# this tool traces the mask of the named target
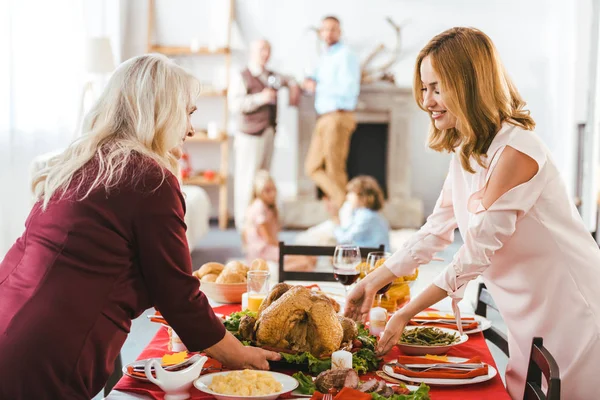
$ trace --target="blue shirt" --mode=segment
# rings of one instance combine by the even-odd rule
[[[334,231],[337,242],[341,244],[354,244],[360,247],[377,247],[383,243],[386,251],[390,251],[389,234],[389,224],[379,212],[363,207],[354,210],[350,220],[346,225],[337,226]]]
[[[341,109],[350,111],[356,108],[357,100],[360,90],[361,71],[358,57],[346,46],[338,42],[334,45],[328,48],[325,53],[321,58],[317,67],[314,78],[317,83],[315,97],[315,108],[318,114],[324,114]]]

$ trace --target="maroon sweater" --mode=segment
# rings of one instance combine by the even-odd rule
[[[185,204],[177,179],[167,171],[163,182],[159,167],[154,165],[137,176],[130,174],[118,186],[107,193],[104,189],[98,189],[81,202],[72,199],[52,200],[46,211],[42,211],[40,203],[35,204],[26,222],[25,231],[8,252],[0,265],[0,399],[90,399],[103,387],[113,368],[113,364],[130,330],[131,320],[152,306],[158,308],[191,352],[212,346],[224,337],[225,329],[213,312],[199,286],[198,280],[191,275],[192,267],[185,233],[186,227],[184,222]],[[139,157],[132,165],[149,164]],[[90,164],[83,169],[93,169]]]

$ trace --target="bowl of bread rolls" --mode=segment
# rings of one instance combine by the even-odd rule
[[[247,292],[247,275],[248,271],[257,270],[269,270],[268,266],[265,260],[257,259],[252,262],[250,266],[238,261],[231,261],[225,265],[215,262],[209,262],[201,266],[199,270],[193,272],[193,275],[200,280],[200,289],[207,297],[216,302],[229,304],[234,303],[241,303],[243,293]]]

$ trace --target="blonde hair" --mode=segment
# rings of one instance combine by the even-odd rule
[[[432,120],[428,141],[429,147],[437,151],[455,152],[456,147],[461,146],[460,157],[462,167],[469,172],[474,172],[470,164],[470,157],[474,157],[477,163],[485,168],[484,160],[487,156],[487,150],[503,122],[507,121],[528,130],[535,129],[535,123],[528,110],[524,109],[526,104],[505,71],[496,50],[490,38],[482,32],[473,28],[458,27],[450,29],[436,36],[422,49],[417,58],[414,77],[414,94],[416,102],[421,109],[428,111],[423,104],[422,90],[421,63],[425,57],[430,57],[432,66],[439,76],[442,98],[449,112],[456,116],[457,122],[455,129],[438,130]]]
[[[370,176],[362,175],[354,178],[348,183],[346,188],[348,192],[356,193],[359,198],[364,202],[366,207],[372,210],[377,211],[384,207],[384,194],[376,179]]]
[[[121,64],[113,74],[102,94],[84,119],[81,137],[76,140],[61,154],[55,157],[33,179],[33,189],[37,199],[42,200],[44,209],[55,194],[62,192],[61,198],[76,177],[76,192],[80,200],[84,199],[96,188],[102,187],[109,191],[121,182],[126,171],[134,171],[140,175],[153,164],[152,162],[131,165],[132,157],[138,154],[161,167],[164,179],[165,170],[178,174],[178,160],[169,152],[179,144],[187,129],[188,108],[194,103],[200,91],[200,82],[189,73],[163,55],[149,54],[133,58]],[[84,166],[92,160],[98,165],[88,177]]]
[[[251,203],[253,203],[256,199],[260,199],[261,195],[265,188],[269,183],[275,184],[273,178],[267,170],[259,170],[255,175],[253,182],[252,196]],[[271,208],[275,215],[276,219],[278,218],[278,209],[276,203],[272,205],[266,205]]]

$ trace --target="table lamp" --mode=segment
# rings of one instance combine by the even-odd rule
[[[86,81],[83,88],[80,105],[80,109],[75,138],[79,135],[81,128],[82,121],[86,111],[85,105],[87,96],[91,96],[90,103],[96,100],[97,96],[96,93],[100,93],[104,84],[103,78],[112,73],[115,68],[111,43],[109,37],[91,37],[86,40],[84,56],[84,71],[86,75]],[[95,91],[94,86],[98,86]]]

